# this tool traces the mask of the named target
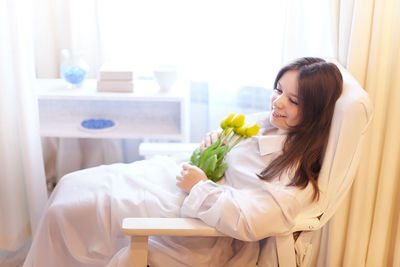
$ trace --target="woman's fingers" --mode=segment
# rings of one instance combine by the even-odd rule
[[[204,138],[200,146],[200,152],[202,152],[209,146],[210,146],[212,141],[210,136],[208,133]]]
[[[201,145],[200,146],[200,152],[203,152],[206,148],[214,143],[218,140],[219,133],[218,131],[214,131],[206,134],[202,141]]]
[[[200,146],[200,152],[203,152],[205,149],[206,148],[204,143],[202,142]]]
[[[189,164],[186,163],[182,165],[182,169],[181,170],[180,175],[182,178],[183,180],[185,176],[188,175],[195,166],[193,166]]]
[[[176,178],[176,185],[186,192],[189,193],[193,186],[197,184],[199,181],[203,180],[207,180],[207,177],[204,172],[200,169],[198,167],[187,164],[183,164],[182,166],[181,175],[177,175]]]
[[[218,139],[218,134],[219,136],[218,132],[214,132],[216,131],[212,132],[211,132],[210,136],[211,142],[211,144],[215,143]]]
[[[187,163],[183,163],[185,164],[182,164],[182,170],[188,170],[191,166],[191,165]]]

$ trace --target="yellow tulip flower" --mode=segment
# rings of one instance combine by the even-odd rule
[[[244,115],[239,113],[240,114],[236,114],[232,119],[231,123],[231,127],[239,128],[240,127],[244,125],[245,116]]]
[[[234,128],[234,132],[239,135],[241,136],[245,136],[247,131],[248,125],[246,124],[238,128]]]
[[[249,137],[257,135],[260,129],[259,125],[255,124],[252,124],[251,126],[250,124],[246,130],[246,135]]]
[[[231,123],[232,119],[236,114],[234,113],[230,113],[229,115],[222,120],[220,125],[222,129],[227,129],[225,128],[229,127],[230,123]]]

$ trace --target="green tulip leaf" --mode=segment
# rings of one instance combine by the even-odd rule
[[[216,178],[218,182],[222,177],[223,177],[225,172],[228,167],[228,164],[225,162],[221,164],[214,170],[216,171],[214,171],[212,176]]]
[[[225,145],[220,147],[216,150],[216,154],[218,158],[219,160],[220,158],[225,156],[225,152],[227,151],[228,147],[229,146],[225,146]]]
[[[189,164],[196,166],[198,166],[199,162],[200,154],[200,148],[196,148],[193,152],[190,158],[190,160]]]
[[[215,155],[210,156],[205,163],[204,170],[204,172],[208,175],[206,176],[211,176],[211,175],[214,171],[216,166],[217,160],[217,155],[213,154]]]
[[[211,156],[214,154],[214,150],[218,147],[221,142],[221,140],[218,140],[210,146],[208,147],[200,154],[198,167],[202,169],[203,171],[205,168],[205,163],[209,158]]]

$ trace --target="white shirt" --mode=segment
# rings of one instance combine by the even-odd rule
[[[295,224],[296,218],[303,206],[310,203],[312,196],[312,189],[309,185],[303,190],[290,186],[286,186],[290,180],[286,173],[272,181],[264,181],[257,176],[269,163],[273,155],[280,152],[286,137],[285,135],[260,135],[242,141],[226,155],[225,159],[229,166],[225,174],[225,178],[221,184],[216,184],[211,181],[201,181],[193,187],[190,193],[185,199],[181,209],[181,216],[199,218],[226,235],[245,241],[257,241],[270,236],[290,233]],[[246,262],[249,258],[235,257],[226,266],[253,266],[255,262]],[[246,253],[252,255],[257,259],[259,250],[257,242],[253,242],[251,252],[248,248],[251,243],[244,243],[242,250],[248,250]]]

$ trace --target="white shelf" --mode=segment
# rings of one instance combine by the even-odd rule
[[[67,83],[60,79],[37,79],[35,90],[39,99],[69,99],[92,100],[126,101],[128,99],[132,99],[136,101],[150,101],[148,100],[157,101],[177,101],[187,96],[187,86],[184,84],[178,84],[171,89],[171,91],[165,92],[161,92],[156,82],[151,80],[143,80],[135,81],[133,92],[129,93],[117,92],[97,92],[97,80],[93,79],[89,79],[85,81],[81,88],[69,88]]]
[[[187,86],[179,85],[169,92],[165,93],[159,92],[158,87],[155,81],[141,81],[135,82],[133,93],[108,93],[96,91],[96,80],[87,80],[81,89],[69,89],[64,81],[60,79],[42,79],[37,82],[36,91],[38,99],[41,131],[41,136],[53,137],[100,138],[155,138],[188,141],[188,115]],[[116,121],[118,126],[108,131],[90,131],[82,130],[80,126],[81,121],[93,118],[101,118]]]

